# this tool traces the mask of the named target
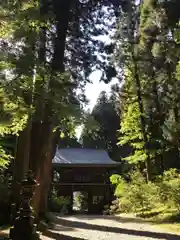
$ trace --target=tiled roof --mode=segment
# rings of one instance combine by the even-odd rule
[[[111,159],[110,158],[108,154],[105,150],[93,149],[75,148],[57,148],[55,155],[55,156],[52,161],[53,164],[108,164],[106,165],[119,164]]]

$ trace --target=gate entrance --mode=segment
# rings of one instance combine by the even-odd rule
[[[106,151],[102,150],[93,149],[73,148],[68,148],[64,149],[57,149],[52,165],[53,165],[53,186],[56,190],[59,196],[67,196],[71,199],[71,203],[68,212],[73,214],[74,198],[74,192],[81,192],[86,193],[87,197],[87,212],[90,214],[98,214],[102,212],[105,205],[109,205],[113,199],[113,195],[114,189],[110,182],[110,176],[114,173],[118,173],[120,166],[120,164],[110,159]]]

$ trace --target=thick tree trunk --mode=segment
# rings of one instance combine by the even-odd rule
[[[155,133],[158,138],[163,138],[163,133],[161,127],[161,126],[164,122],[164,119],[161,118],[164,118],[162,112],[161,106],[159,101],[158,90],[157,82],[156,82],[154,70],[153,71],[153,76],[152,74],[153,83],[153,87],[154,101],[156,108],[158,119],[157,129],[156,130],[157,132]],[[163,153],[164,147],[160,150],[162,151],[159,156],[160,170],[161,175],[164,171],[164,162]],[[157,122],[157,119],[156,120]]]
[[[30,169],[35,173],[36,179],[39,184],[40,185],[36,188],[35,195],[33,201],[33,205],[36,215],[37,219],[39,217],[40,213],[44,213],[45,210],[47,206],[47,194],[48,194],[51,177],[51,169],[53,153],[52,152],[52,137],[53,137],[51,124],[39,123],[33,123],[32,125],[31,138],[31,144],[30,165]]]
[[[168,77],[168,81],[173,87],[173,88],[175,95],[174,99],[173,104],[174,105],[173,110],[175,122],[177,124],[179,124],[179,112],[178,103],[177,94],[176,83],[176,79],[173,78],[172,73],[173,71],[174,73],[175,69],[171,67],[170,63],[168,64],[167,64],[166,68]],[[175,156],[177,156],[177,160],[179,161],[180,157],[180,152],[178,147],[176,145],[174,149],[175,150],[174,153],[175,151]]]
[[[151,161],[149,152],[148,147],[149,144],[147,135],[145,118],[144,117],[144,108],[142,94],[141,83],[139,77],[138,67],[137,62],[135,51],[136,44],[132,44],[131,47],[131,55],[133,67],[133,74],[135,82],[136,91],[137,95],[137,99],[140,113],[140,118],[141,128],[143,136],[144,144],[144,150],[146,154],[146,160],[145,165],[146,163],[146,168],[147,172],[146,173],[147,181],[150,181],[152,177],[151,168]],[[135,20],[134,19],[134,10],[132,2],[129,3],[128,17],[129,25],[129,29],[130,37],[131,37],[130,41],[135,43],[136,42],[136,38],[134,34],[136,32],[137,36],[138,35],[139,29],[139,21]],[[142,2],[144,1],[140,2],[140,5],[144,3]]]
[[[47,199],[51,180],[51,176],[52,170],[51,171],[52,160],[56,147],[56,136],[53,132],[54,122],[54,113],[52,109],[53,107],[53,98],[51,97],[49,101],[45,104],[44,109],[42,120],[36,123],[34,122],[32,123],[31,138],[31,148],[30,163],[30,167],[35,174],[38,182],[40,184],[36,191],[33,201],[33,204],[35,211],[37,219],[46,212],[47,206]],[[54,0],[54,12],[56,16],[56,26],[57,36],[54,42],[54,55],[52,61],[52,73],[51,77],[49,81],[49,92],[53,94],[54,87],[54,83],[56,80],[56,73],[59,72],[64,73],[64,60],[65,44],[66,38],[69,19],[70,4],[70,0],[64,1]],[[40,58],[43,59],[43,49],[41,46]],[[43,46],[43,44],[40,45]]]
[[[148,139],[146,129],[146,123],[144,117],[144,111],[142,95],[141,89],[141,85],[138,73],[138,69],[136,61],[134,54],[134,50],[132,50],[132,59],[134,66],[134,76],[136,88],[137,94],[138,103],[140,114],[140,119],[142,132],[145,145],[144,148],[147,157],[146,158],[146,166],[147,174],[146,172],[147,180],[148,181],[150,181],[152,179],[151,166],[151,161],[149,151],[147,147],[148,147]]]
[[[12,196],[12,201],[18,205],[20,201],[20,194],[21,182],[28,170],[29,160],[29,151],[30,141],[29,143],[30,137],[30,129],[31,125],[29,120],[27,126],[22,132],[21,131],[17,141],[17,145],[16,154],[14,162],[13,171],[13,177]]]

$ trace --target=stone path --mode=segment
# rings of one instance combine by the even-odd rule
[[[50,240],[54,239],[65,240],[78,240],[76,239],[83,240],[119,240],[117,239],[124,240],[155,240],[159,239],[164,240],[180,240],[180,235],[178,235],[168,232],[165,233],[163,229],[158,229],[150,224],[151,223],[146,223],[139,219],[129,217],[111,216],[90,216],[86,215],[64,216],[54,215],[54,227],[45,232],[41,239],[46,240]]]

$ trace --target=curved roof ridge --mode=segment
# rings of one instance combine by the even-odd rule
[[[106,164],[108,165],[117,164],[117,162],[113,161],[109,156],[107,152],[103,149],[83,148],[73,148],[69,147],[71,148],[57,148],[56,151],[55,155],[52,161],[53,164],[99,164],[97,165],[102,164],[102,165]]]

